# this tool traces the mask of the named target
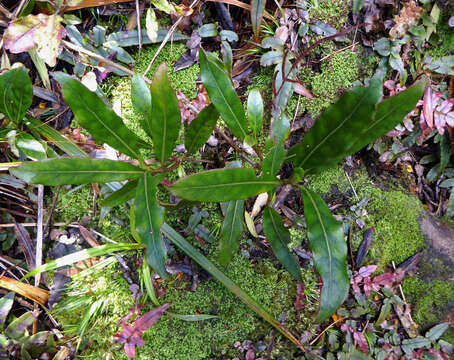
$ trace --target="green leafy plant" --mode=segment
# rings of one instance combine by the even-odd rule
[[[19,167],[11,169],[11,173],[31,183],[51,185],[78,184],[97,182],[129,181],[105,200],[111,207],[134,199],[131,209],[131,231],[136,239],[146,246],[146,262],[163,278],[167,278],[165,267],[165,249],[162,234],[220,281],[252,309],[303,350],[301,343],[253,299],[237,286],[164,221],[167,208],[174,209],[175,205],[162,202],[157,197],[158,193],[171,194],[190,202],[227,202],[225,222],[222,228],[220,262],[224,266],[238,249],[241,224],[239,216],[243,209],[243,200],[267,192],[269,201],[265,208],[263,218],[264,232],[278,259],[296,280],[302,281],[297,259],[288,248],[290,235],[278,213],[273,209],[271,201],[278,187],[285,184],[291,184],[302,193],[310,247],[314,254],[314,261],[323,283],[318,321],[324,321],[337,310],[347,295],[349,287],[346,259],[347,249],[341,225],[334,218],[320,196],[304,186],[304,175],[335,165],[344,157],[355,152],[394,128],[415,105],[425,89],[422,81],[393,97],[382,101],[382,78],[372,78],[368,87],[357,87],[346,93],[322,115],[301,142],[287,151],[284,144],[289,134],[289,122],[281,112],[276,112],[262,161],[255,168],[229,167],[200,172],[180,179],[172,184],[163,180],[169,172],[177,168],[185,158],[203,145],[213,130],[220,115],[234,136],[243,141],[253,138],[262,130],[263,105],[258,92],[251,92],[248,104],[248,120],[241,102],[234,89],[230,75],[223,62],[213,54],[200,50],[201,79],[212,101],[185,129],[186,155],[172,155],[181,125],[177,99],[168,79],[165,64],[161,65],[156,72],[150,90],[140,75],[134,77],[132,83],[133,106],[142,116],[141,126],[151,140],[145,143],[128,129],[123,122],[100,98],[71,76],[58,72],[54,76],[61,86],[64,98],[81,126],[88,130],[97,141],[106,143],[137,161],[130,162],[83,158],[63,158],[24,163]],[[295,173],[288,179],[280,180],[277,175],[284,161],[292,162]],[[152,149],[155,160],[143,159],[141,149]],[[282,76],[281,84],[286,85],[286,76]],[[264,150],[254,146],[258,153]]]

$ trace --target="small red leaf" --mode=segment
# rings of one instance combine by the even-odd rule
[[[314,98],[314,97],[310,91],[300,83],[295,83],[294,92],[302,96],[303,96],[310,98]]]

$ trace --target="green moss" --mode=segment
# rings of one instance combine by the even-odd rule
[[[156,69],[162,62],[166,62],[171,85],[175,91],[180,90],[190,99],[194,98],[197,94],[196,82],[199,72],[199,66],[195,64],[188,68],[177,72],[173,72],[173,67],[175,63],[186,50],[186,46],[181,43],[175,43],[171,44],[167,44],[156,59],[147,76],[151,79]],[[146,141],[150,140],[139,124],[139,115],[133,109],[130,93],[131,87],[131,79],[128,77],[122,77],[117,79],[111,92],[112,96],[112,103],[121,103],[122,116],[126,121],[127,126],[140,137]],[[145,48],[139,53],[135,55],[135,71],[139,73],[143,73],[152,59],[158,49],[158,45],[154,45]]]
[[[415,277],[407,277],[403,282],[403,289],[409,300],[413,305],[412,311],[412,315],[415,321],[422,326],[424,330],[444,320],[443,317],[443,311],[445,308],[447,303],[454,298],[454,282],[437,280],[429,282],[424,281]]]
[[[348,17],[350,9],[350,3],[343,0],[319,0],[314,2],[309,11],[309,15],[311,19],[316,19],[324,23],[329,24],[339,30],[344,27],[344,24],[348,21]]]
[[[391,265],[393,260],[396,264],[401,263],[421,249],[424,244],[424,237],[417,221],[422,214],[423,206],[416,196],[407,193],[400,189],[388,191],[384,191],[376,187],[369,187],[371,188],[359,189],[358,193],[360,198],[371,198],[367,208],[370,218],[370,226],[374,226],[374,245],[371,250],[377,264],[382,268],[387,265]]]
[[[428,52],[435,60],[441,57],[449,55],[454,52],[454,33],[447,23],[452,14],[448,12],[444,12],[437,26],[437,31],[436,35],[437,40],[437,44],[428,50]]]

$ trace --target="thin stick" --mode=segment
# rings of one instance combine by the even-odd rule
[[[354,42],[354,43],[345,47],[332,52],[324,57],[322,58],[318,61],[319,63],[329,58],[335,54],[346,50],[350,48],[352,48],[352,51],[354,51],[353,48],[360,42]]]
[[[38,206],[36,238],[36,254],[35,267],[38,267],[42,265],[42,256],[43,234],[43,203],[44,189],[44,185],[38,185],[38,199],[37,204]],[[40,281],[41,277],[41,273],[38,273],[35,277],[35,286],[39,286]]]
[[[148,65],[144,73],[144,78],[146,75],[150,70],[153,64],[157,57],[160,53],[165,45],[166,45],[168,41],[175,31],[177,27],[184,17],[184,15],[181,15],[176,21],[168,31],[164,39],[160,45],[157,51]],[[197,4],[199,0],[195,0],[190,4],[189,8],[191,9]]]
[[[14,13],[14,17],[16,17],[17,18],[20,13],[25,5],[25,2],[26,4],[27,0],[22,0],[18,7],[15,9]]]
[[[216,127],[214,129],[217,134],[219,135],[231,145],[238,153],[240,157],[241,157],[252,165],[255,167],[253,168],[258,168],[259,165],[254,161],[247,156],[248,155],[243,154],[241,150],[230,137],[227,136],[220,128]]]
[[[207,1],[223,3],[236,6],[242,8],[246,10],[251,11],[251,5],[249,4],[247,4],[237,0],[207,0]],[[263,17],[268,19],[273,21],[273,17],[270,15],[265,11],[264,10]]]
[[[73,44],[64,40],[62,42],[64,46],[72,50],[82,53],[91,57],[108,65],[124,72],[131,76],[135,75],[134,71],[131,70],[108,59],[95,53],[84,48]],[[144,75],[144,81],[151,85],[152,81],[145,76]]]
[[[139,53],[142,48],[142,35],[140,19],[140,9],[139,0],[136,0],[136,15],[138,32],[139,46]]]
[[[13,16],[13,14],[7,9],[2,5],[0,3],[0,12],[1,12],[9,19],[11,19]]]
[[[313,345],[325,332],[334,326],[334,325],[343,320],[343,318],[341,318],[332,323],[321,332],[315,339],[310,342],[310,345]]]

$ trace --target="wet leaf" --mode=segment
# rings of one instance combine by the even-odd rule
[[[349,281],[346,262],[347,248],[342,227],[340,223],[335,220],[328,207],[320,196],[307,188],[303,188],[302,192],[304,201],[304,211],[308,232],[309,245],[313,253],[315,266],[323,281],[320,309],[318,317],[318,321],[323,321],[333,314],[343,302],[348,294],[349,286]]]
[[[7,71],[0,75],[0,112],[4,114],[8,119],[18,124],[21,122],[27,111],[30,107],[32,103],[33,93],[31,81],[27,74],[26,68],[22,66],[19,68]]]
[[[288,229],[284,227],[283,221],[279,214],[272,208],[268,206],[265,209],[263,213],[263,226],[265,235],[271,246],[276,256],[284,267],[285,267],[296,280],[301,280],[301,277],[299,264],[295,256],[290,251],[288,247],[290,240],[290,234]]]
[[[29,158],[33,160],[42,160],[47,157],[46,150],[42,144],[38,141],[31,135],[27,133],[22,133],[16,136],[16,146]]]
[[[146,16],[146,30],[148,37],[149,38],[151,42],[155,42],[157,38],[158,34],[157,31],[158,33],[159,24],[158,24],[154,10],[150,7],[147,11]]]
[[[228,202],[225,218],[223,222],[220,238],[219,264],[222,266],[227,266],[236,251],[238,250],[240,238],[243,231],[243,222],[242,220],[244,208],[244,200],[233,200]]]
[[[263,101],[259,89],[252,89],[248,96],[247,105],[248,121],[253,133],[256,139],[262,128],[264,109]]]
[[[198,30],[200,37],[204,38],[207,37],[214,37],[218,35],[217,26],[215,23],[209,23],[201,26]]]

